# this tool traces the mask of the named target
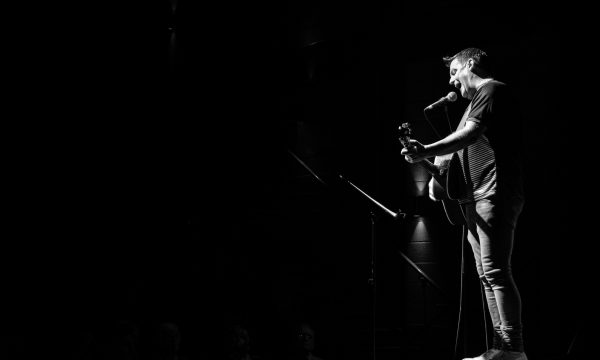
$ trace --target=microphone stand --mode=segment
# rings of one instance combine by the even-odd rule
[[[376,249],[376,243],[375,239],[376,233],[376,229],[375,214],[371,210],[370,214],[371,218],[371,262],[369,283],[372,287],[373,293],[373,359],[375,359],[376,353],[375,331],[376,319],[376,283],[375,279],[376,271],[375,261]],[[338,177],[348,184],[375,205],[382,210],[394,220],[401,220],[406,218],[407,214],[400,210],[397,212],[393,212],[377,201],[350,181],[345,178],[341,175]],[[419,274],[422,281],[427,281],[444,296],[446,295],[439,285],[421,269],[406,255],[402,251],[398,250],[398,252],[405,261]],[[426,317],[423,321],[427,322]]]
[[[459,302],[459,312],[456,333],[453,358],[457,358],[459,338],[461,333],[461,321],[464,325],[462,310],[463,304],[463,296],[464,264],[466,233],[466,225],[462,224],[461,247],[461,286],[460,284],[461,292]],[[485,312],[486,307],[483,292],[482,293],[482,301],[484,312],[483,320],[484,322],[486,347],[489,347],[488,330],[487,318]],[[423,110],[424,118],[440,140],[442,137],[438,132],[433,124],[427,115],[427,111],[431,109],[431,105]],[[447,105],[443,103],[443,106],[449,133],[453,132]],[[467,336],[466,326],[463,332],[463,339],[464,343],[462,347],[466,348]],[[400,254],[410,263],[410,259],[406,258],[404,254]],[[422,279],[427,278],[423,272]],[[434,282],[429,279],[430,283],[435,284]],[[441,291],[438,286],[434,286],[439,290]],[[415,266],[414,268],[419,271]]]

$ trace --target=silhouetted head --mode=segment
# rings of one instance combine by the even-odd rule
[[[309,352],[314,351],[315,347],[315,332],[313,328],[307,323],[301,323],[298,330],[298,335],[297,333],[299,343],[303,349]]]
[[[175,353],[179,348],[181,340],[181,334],[179,328],[175,323],[169,322],[164,322],[159,325],[157,331],[157,336],[158,346],[161,352],[166,353]]]
[[[245,357],[249,354],[250,350],[250,337],[248,332],[246,328],[238,324],[230,327],[226,336],[226,349],[227,355],[229,359],[241,359]]]

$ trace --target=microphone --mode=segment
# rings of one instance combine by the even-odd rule
[[[457,100],[457,94],[454,92],[449,92],[446,96],[439,99],[439,100],[432,104],[426,107],[425,110],[431,110],[445,104],[449,102],[453,102]]]

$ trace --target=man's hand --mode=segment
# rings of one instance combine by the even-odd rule
[[[407,147],[404,147],[401,151],[401,155],[405,155],[405,160],[410,163],[414,163],[419,162],[428,157],[423,153],[426,147],[417,140],[411,139]]]

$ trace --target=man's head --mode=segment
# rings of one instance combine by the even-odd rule
[[[310,352],[314,351],[315,347],[315,333],[313,328],[307,323],[301,323],[299,329],[298,337],[300,344],[306,351]]]
[[[460,91],[461,95],[465,98],[471,99],[475,92],[477,87],[482,79],[491,77],[491,68],[488,56],[484,51],[476,48],[467,48],[452,56],[444,57],[443,61],[449,69],[450,78],[449,83]]]

